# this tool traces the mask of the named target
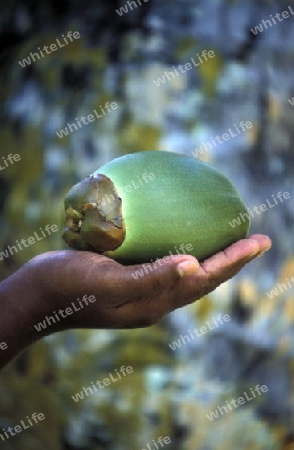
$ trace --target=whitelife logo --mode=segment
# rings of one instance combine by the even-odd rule
[[[194,67],[198,67],[210,59],[215,57],[215,53],[211,50],[207,51],[208,50],[203,50],[201,54],[197,53],[197,63],[193,57],[189,58],[192,63],[188,62],[184,65],[180,64],[177,67],[173,66],[173,71],[165,71],[163,76],[162,77],[158,77],[157,80],[153,80],[154,84],[158,87],[162,86],[161,85],[166,83],[166,81],[171,81],[171,79],[174,79],[184,73],[185,73],[190,70]]]
[[[77,300],[79,304],[80,308],[79,309],[73,301],[70,308],[70,306],[64,309],[66,310],[59,309],[61,310],[57,311],[59,312],[53,311],[53,313],[55,317],[51,316],[45,316],[45,320],[44,320],[36,325],[34,325],[34,328],[39,332],[46,329],[48,325],[49,326],[56,323],[56,321],[60,321],[60,318],[65,318],[68,316],[73,314],[73,312],[76,312],[84,308],[84,305],[87,306],[91,303],[97,302],[96,301],[96,297],[93,295],[88,296],[86,295],[85,294],[81,300],[81,302],[79,298]]]
[[[171,441],[170,437],[166,436],[163,438],[161,435],[156,442],[153,438],[151,445],[149,443],[146,445],[146,449],[140,449],[143,450],[159,450],[166,445],[170,443],[171,443]],[[152,444],[152,448],[151,446]]]
[[[1,171],[14,164],[14,162],[17,162],[21,160],[21,158],[19,154],[16,154],[12,155],[11,153],[6,157],[2,157],[3,163],[1,162],[0,167],[0,171]],[[1,165],[2,164],[4,164],[4,167]]]
[[[102,389],[107,386],[108,386],[113,382],[115,382],[121,379],[122,379],[122,374],[124,378],[127,374],[129,374],[133,373],[133,369],[134,370],[132,366],[127,366],[126,368],[123,364],[123,366],[121,366],[119,370],[115,369],[116,374],[113,377],[113,373],[109,373],[109,378],[105,378],[101,381],[99,380],[98,379],[94,385],[94,382],[91,382],[92,386],[84,387],[83,386],[83,390],[79,392],[72,396],[71,397],[75,402],[79,402],[79,401],[84,399],[85,398],[84,393],[87,397],[91,394],[98,391],[95,385],[95,384],[98,385],[100,389]],[[116,376],[117,378],[114,377]]]
[[[23,68],[29,65],[33,62],[36,62],[36,57],[38,61],[39,60],[47,55],[52,54],[50,53],[54,52],[60,48],[64,47],[72,42],[76,39],[80,39],[80,34],[76,31],[72,33],[73,32],[69,31],[66,37],[62,35],[63,40],[63,44],[59,39],[56,39],[57,46],[54,42],[49,46],[44,45],[43,49],[42,50],[39,46],[38,49],[39,51],[35,53],[31,52],[30,52],[29,56],[21,61],[17,61],[21,66]],[[48,49],[50,46],[50,52]],[[67,41],[69,40],[70,42]]]
[[[203,325],[200,329],[188,330],[189,335],[180,335],[180,339],[179,339],[171,344],[169,344],[169,347],[174,351],[192,340],[195,340],[195,336],[200,337],[208,332],[213,330],[224,324],[224,322],[227,322],[231,320],[231,317],[227,314],[223,315],[219,314],[217,318],[213,318],[209,321],[206,322],[207,327]]]
[[[222,417],[224,414],[229,412],[232,411],[231,403],[235,409],[239,407],[240,405],[244,405],[245,403],[250,401],[257,397],[256,393],[257,393],[259,397],[262,393],[264,393],[268,392],[268,387],[265,385],[259,386],[261,385],[256,385],[254,389],[254,391],[251,387],[250,390],[252,397],[248,396],[246,391],[245,393],[244,391],[244,397],[242,396],[237,399],[238,400],[232,399],[230,401],[226,401],[226,405],[220,406],[218,406],[216,410],[206,415],[207,418],[211,421],[220,417],[219,414],[220,413]]]
[[[238,126],[235,123],[234,126],[235,127],[233,131],[230,127],[225,134],[224,132],[221,136],[216,134],[215,138],[211,137],[211,142],[202,142],[199,148],[196,148],[192,151],[191,152],[193,156],[197,158],[198,156],[203,154],[206,151],[211,150],[216,147],[217,147],[218,144],[223,144],[224,142],[236,137],[247,130],[253,127],[253,124],[249,121],[248,120],[245,124],[245,121],[241,121]],[[235,131],[236,133],[233,132]]]
[[[265,211],[274,207],[280,203],[283,203],[283,198],[286,200],[290,198],[290,194],[287,190],[286,192],[280,192],[275,195],[272,195],[273,203],[270,203],[270,199],[266,199],[266,203],[262,204],[258,207],[259,206],[255,206],[251,209],[253,210],[252,212],[250,208],[247,209],[248,213],[240,213],[238,218],[234,219],[232,220],[234,221],[229,221],[230,227],[234,228],[242,223],[241,220],[242,218],[243,223],[251,217],[253,218],[254,217],[254,213],[258,214],[258,215]],[[279,199],[279,203],[277,199],[277,197]]]
[[[130,180],[128,184],[120,188],[119,193],[120,197],[125,192],[129,193],[133,191],[138,189],[146,184],[147,184],[155,179],[155,174],[151,172],[149,173],[144,172],[141,176],[137,176],[137,180]],[[110,208],[112,208],[112,203],[115,202],[115,197],[111,194],[105,194],[102,198],[97,200],[97,205],[102,205],[100,206],[105,207],[108,202],[110,204]]]
[[[105,116],[113,110],[117,109],[118,107],[117,103],[115,102],[109,103],[111,102],[107,102],[103,105],[105,106],[99,105],[99,112],[103,114],[101,115],[99,114],[95,108],[93,111],[94,115],[90,113],[86,118],[85,116],[81,116],[79,120],[78,118],[75,119],[77,123],[73,122],[74,123],[67,123],[67,126],[59,131],[56,132],[56,135],[61,139],[65,136],[67,136],[74,131],[76,131],[82,127],[83,125],[87,125],[92,122]]]
[[[38,234],[39,232],[34,231],[34,236],[32,236],[27,239],[21,239],[21,241],[16,240],[15,245],[16,246],[12,245],[11,247],[9,244],[5,251],[0,252],[0,261],[4,260],[3,259],[13,255],[24,248],[26,248],[36,243],[36,241],[39,241],[45,238],[53,232],[59,231],[58,230],[58,228],[56,224],[51,225],[47,224],[45,227],[45,231],[42,227],[39,228],[41,236]]]
[[[8,347],[7,343],[5,342],[1,342],[0,345],[0,350],[6,350]]]
[[[22,432],[22,431],[31,427],[38,423],[38,421],[41,421],[45,419],[45,415],[43,413],[39,413],[37,414],[36,412],[32,414],[31,418],[28,416],[26,417],[27,421],[25,424],[24,420],[21,420],[20,425],[17,425],[13,427],[9,427],[6,429],[3,428],[3,434],[0,434],[0,438],[3,442],[6,440],[10,438],[10,436],[15,436],[17,432],[18,433]],[[27,427],[27,422],[29,424]],[[5,437],[3,435],[4,433]]]
[[[175,255],[170,251],[169,252],[170,256],[165,256],[161,259],[157,258],[154,263],[152,259],[151,258],[151,263],[145,264],[142,265],[142,269],[138,270],[131,274],[134,279],[136,280],[148,273],[158,269],[159,265],[161,267],[165,264],[169,263],[170,259]],[[182,244],[179,246],[181,251],[181,253],[177,247],[173,247],[178,255],[185,254],[193,250],[193,246],[189,243],[190,244]]]
[[[127,14],[129,11],[130,10],[128,9],[133,10],[133,7],[137,8],[139,3],[139,5],[142,5],[141,0],[137,0],[135,1],[127,1],[127,3],[119,9],[116,10],[117,14],[120,16],[124,15],[122,14]],[[145,2],[143,3],[147,3],[150,0],[142,0]]]
[[[288,278],[284,279],[285,283],[277,283],[276,287],[266,293],[269,298],[271,299],[275,296],[277,296],[286,291],[294,287],[294,278],[293,275],[290,280],[288,280]],[[292,283],[292,285],[290,281],[291,279]]]
[[[271,27],[277,24],[277,23],[272,14],[270,14],[270,19],[266,20],[262,20],[262,22],[258,25],[253,28],[249,30],[255,35],[262,32],[270,26]],[[290,17],[290,15],[288,11],[284,11],[281,13],[276,13],[275,16],[278,20],[280,22]],[[288,6],[288,9],[293,17],[294,12],[291,7],[292,6]],[[281,19],[280,15],[281,16],[283,17]]]

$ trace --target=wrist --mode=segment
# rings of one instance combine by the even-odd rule
[[[0,351],[0,367],[4,365],[32,343],[36,340],[35,335],[32,331],[31,314],[31,310],[30,306],[36,294],[36,284],[31,277],[30,270],[26,269],[29,263],[25,266],[0,283],[0,343],[4,342],[6,346],[5,350]]]
[[[38,332],[34,325],[38,324],[48,312],[48,303],[46,302],[45,289],[42,282],[42,274],[39,269],[39,265],[35,257],[21,268],[14,273],[9,277],[0,283],[0,367],[4,367],[3,366],[36,341],[55,330],[44,330]],[[2,343],[7,344],[2,346],[3,350],[1,348]]]

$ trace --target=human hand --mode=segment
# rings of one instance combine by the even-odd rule
[[[48,314],[54,310],[65,308],[85,295],[95,295],[96,302],[87,306],[80,312],[68,317],[64,324],[59,325],[62,329],[71,327],[94,328],[119,328],[140,327],[154,324],[169,312],[199,299],[236,274],[245,264],[270,247],[271,243],[268,237],[260,235],[255,235],[242,240],[209,258],[200,264],[195,258],[189,255],[179,255],[168,258],[167,262],[148,264],[151,270],[142,270],[143,265],[129,266],[124,266],[102,255],[89,252],[63,251],[51,252],[36,257],[32,262],[39,275],[43,285],[43,297],[49,307],[47,310]],[[134,278],[137,271],[137,279]],[[140,270],[143,275],[139,275]]]
[[[254,235],[246,239],[241,240],[209,258],[200,264],[195,258],[189,255],[177,255],[169,258],[168,261],[159,265],[160,260],[149,265],[155,269],[135,279],[134,274],[142,269],[143,265],[131,266],[123,266],[111,259],[97,253],[78,251],[59,251],[44,253],[34,258],[4,282],[4,292],[11,293],[10,304],[6,316],[13,310],[14,318],[12,325],[7,318],[3,320],[2,331],[0,338],[11,335],[17,339],[10,328],[17,325],[27,337],[26,339],[20,331],[21,341],[30,343],[47,334],[71,328],[129,328],[149,326],[159,321],[165,314],[199,299],[239,272],[244,265],[270,248],[272,243],[266,235]],[[92,303],[82,303],[84,307],[64,317],[65,311],[58,321],[38,332],[34,327],[47,316],[53,316],[53,312],[64,311],[74,303],[78,306],[83,297],[90,298],[91,294],[96,300]],[[20,292],[25,296],[20,302]],[[20,350],[20,341],[16,347]]]

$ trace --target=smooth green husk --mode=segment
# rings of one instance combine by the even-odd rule
[[[122,200],[122,217],[124,221],[126,233],[122,243],[117,249],[105,252],[108,256],[126,264],[148,262],[167,255],[180,253],[178,250],[181,244],[193,246],[192,251],[186,251],[201,260],[223,249],[232,243],[246,236],[250,225],[249,215],[233,228],[229,222],[247,213],[247,209],[238,192],[229,179],[211,166],[197,159],[173,153],[160,151],[146,151],[127,155],[116,159],[99,168],[93,175],[104,174],[112,181],[119,196]],[[143,181],[143,173],[153,174],[154,180]]]

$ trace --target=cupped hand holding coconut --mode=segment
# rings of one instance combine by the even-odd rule
[[[189,255],[175,255],[161,265],[156,262],[155,270],[135,279],[132,275],[137,271],[142,270],[142,265],[124,266],[105,256],[90,252],[64,251],[47,252],[36,257],[0,284],[0,343],[5,343],[0,351],[0,368],[6,364],[27,347],[44,336],[62,330],[76,328],[132,328],[148,326],[154,324],[170,311],[184,306],[202,297],[233,276],[247,263],[271,248],[271,240],[265,235],[255,235],[237,242],[199,264],[195,258]],[[57,321],[37,332],[35,327],[47,317],[53,317]],[[94,296],[97,301],[90,303],[81,299]],[[72,314],[67,313],[67,308],[71,308]]]
[[[77,242],[78,249],[88,244],[91,251],[85,250],[78,251],[70,250],[49,252],[35,257],[10,277],[0,284],[0,341],[6,344],[0,352],[0,367],[4,365],[32,343],[46,335],[63,330],[75,328],[133,328],[149,326],[159,321],[165,314],[199,299],[236,274],[248,262],[261,255],[271,247],[271,240],[265,235],[254,235],[247,238],[233,234],[231,246],[219,241],[221,236],[216,227],[212,227],[212,240],[221,250],[206,258],[205,252],[212,253],[208,234],[204,233],[206,237],[206,244],[200,248],[201,254],[198,261],[194,254],[202,240],[191,233],[186,233],[192,243],[193,254],[176,254],[158,259],[170,247],[171,251],[180,247],[179,242],[184,242],[180,235],[174,246],[170,246],[170,236],[163,242],[164,233],[152,240],[147,227],[142,223],[144,234],[143,245],[139,253],[128,233],[130,224],[133,235],[137,238],[141,234],[129,220],[129,214],[124,218],[124,198],[121,204],[121,217],[112,212],[106,217],[96,207],[99,203],[91,199],[85,203],[93,204],[84,209],[85,202],[78,202],[71,205],[66,201],[67,214],[66,227],[72,242]],[[112,246],[116,236],[114,232],[116,227],[127,237],[126,244],[116,256],[114,247],[106,257],[107,249],[93,249],[93,244],[101,246],[101,228],[106,237],[111,236],[105,240]],[[90,229],[84,228],[81,242],[80,234],[86,210],[96,212],[86,216]],[[238,199],[234,190],[228,196],[237,207]],[[129,265],[136,259],[146,262],[143,264]],[[185,212],[187,219],[191,211],[186,206]],[[225,241],[229,238],[228,233],[224,230]],[[56,320],[44,321],[46,317],[51,317]],[[228,205],[224,205],[223,211],[228,211]],[[127,265],[121,264],[116,260],[123,260]],[[109,217],[111,224],[109,229],[107,224]],[[38,326],[41,322],[45,323],[44,327]],[[80,210],[74,209],[79,204]],[[178,235],[181,229],[176,228]],[[77,211],[83,217],[78,217]],[[159,206],[155,205],[159,213]],[[154,262],[150,262],[151,255]]]

